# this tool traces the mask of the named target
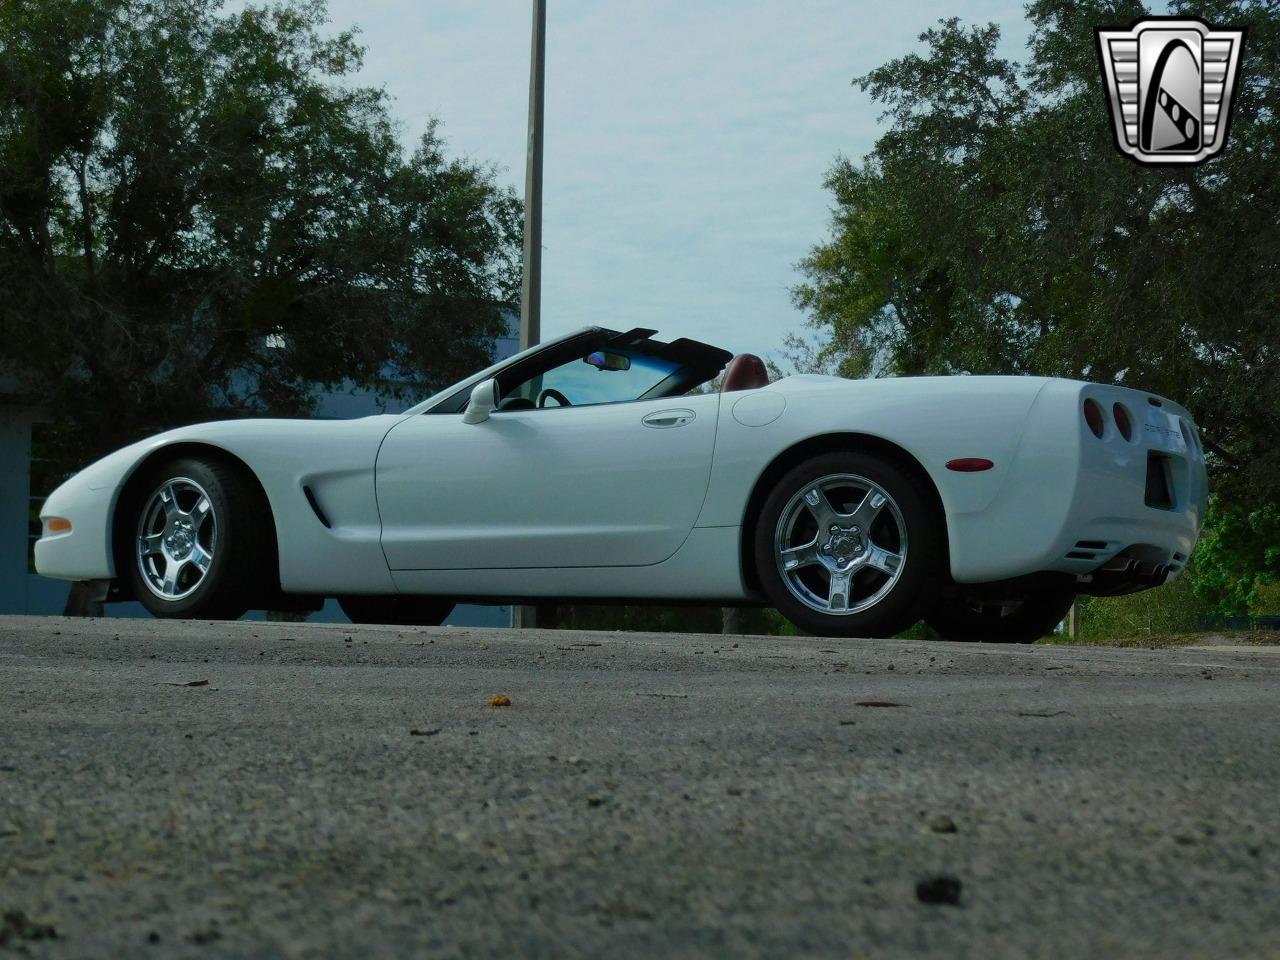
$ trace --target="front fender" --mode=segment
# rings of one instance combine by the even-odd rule
[[[342,592],[394,592],[382,549],[373,475],[377,447],[397,417],[381,416],[348,421],[239,420],[202,424],[173,430],[126,447],[90,465],[52,493],[41,512],[42,520],[56,516],[71,520],[71,532],[43,536],[36,544],[37,571],[43,575],[68,580],[114,579],[118,576],[113,555],[113,521],[122,494],[137,470],[167,449],[198,448],[222,452],[247,466],[264,491],[272,512],[279,551],[281,587],[287,592],[330,595]],[[330,527],[323,526],[307,501],[303,487],[310,487],[329,515]]]
[[[36,571],[42,576],[70,580],[113,580],[116,574],[112,546],[112,525],[116,496],[104,496],[101,488],[94,490],[82,472],[58,487],[46,500],[40,513],[44,534],[36,543],[34,549]],[[71,522],[71,530],[60,533],[49,533],[49,521],[51,517],[65,518]]]
[[[55,489],[44,502],[40,516],[45,532],[35,545],[36,570],[42,576],[70,580],[93,580],[116,579],[113,543],[113,522],[120,495],[140,465],[157,450],[191,438],[199,427],[187,427],[160,434],[123,448],[87,466]],[[71,530],[65,533],[49,534],[48,519],[61,516],[71,522]]]

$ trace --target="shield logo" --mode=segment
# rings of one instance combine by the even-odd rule
[[[1129,30],[1096,28],[1099,58],[1108,95],[1117,149],[1139,162],[1148,165],[1198,164],[1218,154],[1225,146],[1245,30],[1217,30],[1197,19],[1153,17],[1136,21]]]

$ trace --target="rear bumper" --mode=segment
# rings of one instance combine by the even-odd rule
[[[1081,584],[1085,592],[1123,592],[1157,585],[1181,573],[1199,537],[1208,497],[1203,451],[1189,413],[1175,403],[1134,390],[1057,380],[1044,390],[1032,408],[1014,463],[1003,488],[985,511],[952,518],[951,534],[983,548],[957,551],[953,541],[953,578],[959,582],[989,582],[1046,570],[1090,578]],[[1103,436],[1097,438],[1083,421],[1082,404],[1087,397],[1097,401],[1105,413]],[[1128,440],[1121,434],[1112,411],[1118,403],[1129,413],[1134,427]],[[1153,464],[1163,484],[1154,484]]]

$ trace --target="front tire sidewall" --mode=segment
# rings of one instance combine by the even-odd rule
[[[811,458],[782,476],[766,499],[755,525],[753,551],[759,580],[771,603],[799,629],[816,635],[842,637],[888,637],[904,631],[934,605],[945,565],[945,539],[941,518],[913,470],[887,458],[856,452],[836,452]],[[777,568],[774,543],[775,529],[786,506],[796,492],[820,478],[837,474],[850,474],[863,477],[880,485],[897,503],[907,534],[908,550],[898,582],[875,605],[857,614],[827,614],[815,610],[794,597]]]

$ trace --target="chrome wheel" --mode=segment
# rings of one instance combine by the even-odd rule
[[[790,593],[807,607],[827,615],[851,615],[870,609],[888,594],[901,577],[907,555],[907,528],[898,505],[886,490],[876,482],[853,474],[830,474],[806,485],[793,495],[782,510],[774,533],[774,552],[779,575]]]
[[[141,515],[136,538],[136,560],[144,583],[155,596],[166,601],[177,601],[189,597],[201,586],[208,574],[218,545],[218,521],[211,498],[201,485],[190,479],[181,477],[167,480],[148,499]]]

